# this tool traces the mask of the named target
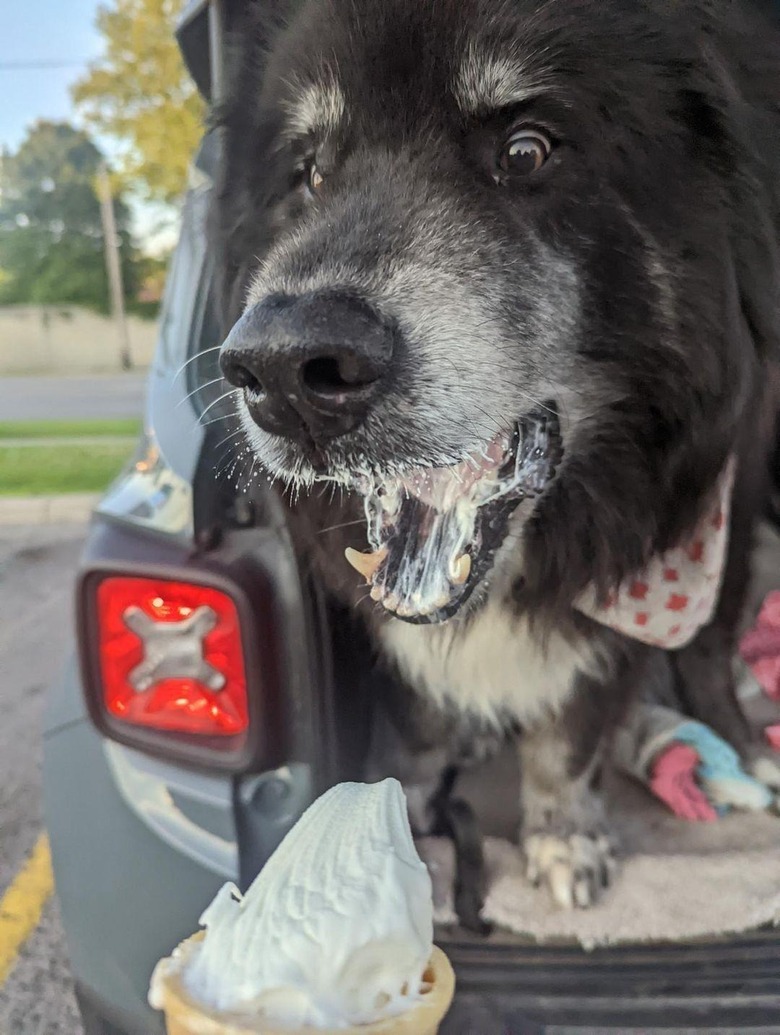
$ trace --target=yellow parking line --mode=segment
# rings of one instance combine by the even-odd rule
[[[54,884],[48,836],[43,832],[39,837],[28,859],[0,900],[0,986],[5,981],[23,944],[38,925],[43,909],[53,890]]]

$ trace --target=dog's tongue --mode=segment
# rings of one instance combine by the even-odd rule
[[[366,499],[366,507],[369,519],[369,539],[379,548],[372,556],[381,560],[373,582],[371,596],[400,618],[424,618],[446,608],[464,587],[471,570],[471,557],[467,550],[472,544],[477,509],[466,500],[459,500],[448,510],[438,510],[414,496],[402,499],[397,512],[389,517],[386,512],[376,507],[375,497]]]
[[[540,493],[552,475],[554,452],[546,415],[524,421],[511,442],[507,436],[499,436],[477,457],[471,457],[456,467],[419,469],[394,479],[387,479],[362,486],[372,554],[347,550],[347,560],[372,585],[371,597],[402,620],[421,622],[441,621],[456,611],[488,568],[493,551],[503,537],[508,517],[523,498]]]

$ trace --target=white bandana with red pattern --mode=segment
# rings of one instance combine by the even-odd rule
[[[636,640],[668,649],[679,649],[691,641],[699,630],[711,620],[718,598],[727,546],[730,507],[735,465],[732,458],[726,465],[712,499],[695,530],[685,542],[652,559],[644,571],[620,587],[608,600],[605,606],[599,605],[594,591],[588,590],[576,604],[578,610],[604,625]]]

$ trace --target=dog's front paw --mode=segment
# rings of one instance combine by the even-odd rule
[[[524,839],[527,878],[535,885],[546,884],[557,904],[565,908],[588,908],[594,904],[613,879],[617,866],[613,847],[608,837],[604,835],[593,836],[577,833],[566,836],[535,832]]]

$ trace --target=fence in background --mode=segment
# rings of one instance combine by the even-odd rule
[[[118,371],[120,367],[120,346],[116,325],[111,319],[77,307],[10,306],[0,308],[0,375],[39,373],[61,374]],[[131,358],[134,367],[143,368],[151,363],[157,336],[156,321],[146,321],[130,315],[127,319]]]

